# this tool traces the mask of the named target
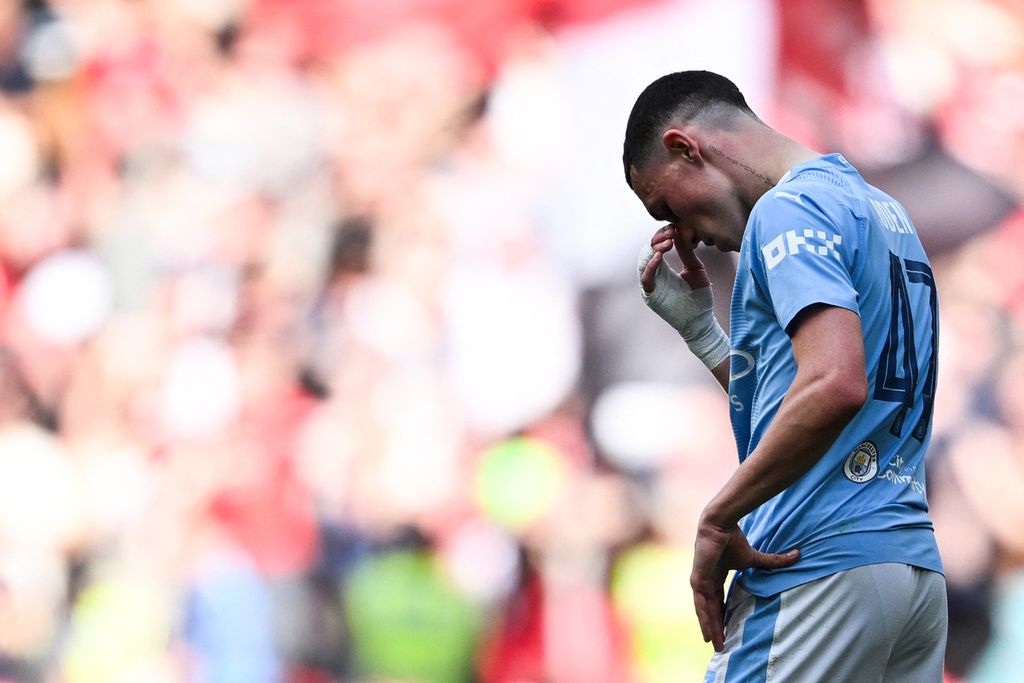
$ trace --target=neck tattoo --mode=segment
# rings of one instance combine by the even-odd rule
[[[757,171],[748,165],[728,155],[713,145],[709,145],[709,149],[716,154],[722,157],[763,181],[768,188],[775,187],[776,183],[764,174]]]

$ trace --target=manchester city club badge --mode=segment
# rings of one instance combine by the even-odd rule
[[[865,441],[856,447],[847,458],[844,465],[844,474],[850,480],[856,483],[864,483],[874,478],[878,472],[878,452],[875,444],[870,441]]]

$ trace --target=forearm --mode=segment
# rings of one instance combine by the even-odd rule
[[[835,380],[826,376],[808,378],[797,376],[773,421],[756,448],[745,460],[706,507],[704,513],[705,521],[721,528],[733,527],[740,519],[790,486],[817,463],[856,413],[863,401],[857,396],[844,391]]]
[[[726,393],[728,395],[731,369],[730,368],[731,364],[729,355],[727,357],[711,370],[711,371],[716,380]]]

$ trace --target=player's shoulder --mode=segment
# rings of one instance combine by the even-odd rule
[[[766,192],[755,205],[750,217],[750,226],[755,236],[766,237],[773,236],[780,231],[795,227],[812,228],[835,225],[842,218],[843,207],[847,202],[833,190],[820,187],[820,183],[799,178],[795,178]]]
[[[817,228],[828,226],[844,231],[851,220],[862,214],[864,184],[858,173],[839,155],[828,155],[793,168],[775,187],[766,192],[755,205],[751,215],[751,225],[756,233],[768,235],[798,224],[805,228]]]
[[[744,239],[747,252],[752,260],[763,260],[768,268],[780,262],[783,256],[807,253],[833,257],[853,269],[863,239],[864,223],[861,205],[864,182],[856,171],[840,155],[829,155],[795,167],[776,186],[765,193],[754,207]]]
[[[811,163],[801,165],[789,173],[773,188],[767,191],[758,203],[758,208],[764,213],[781,212],[785,213],[814,211],[827,212],[834,207],[849,204],[852,196],[857,194],[859,176],[852,177],[847,168],[824,163]]]

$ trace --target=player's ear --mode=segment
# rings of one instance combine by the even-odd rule
[[[695,138],[683,130],[676,128],[669,128],[663,133],[662,142],[665,148],[673,155],[678,155],[689,162],[696,163],[701,160],[701,155],[699,146]]]

